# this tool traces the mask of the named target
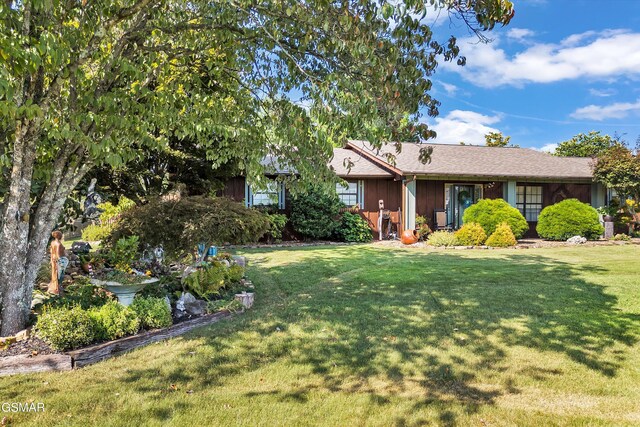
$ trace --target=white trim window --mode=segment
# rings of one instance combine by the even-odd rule
[[[245,199],[247,207],[264,206],[276,206],[281,210],[285,209],[285,190],[284,183],[275,181],[268,181],[266,188],[267,189],[253,190],[249,184],[245,184]]]
[[[336,192],[340,200],[344,205],[348,207],[352,207],[358,205],[359,209],[364,209],[364,180],[359,180],[357,181],[344,181],[347,183],[336,183]]]
[[[538,222],[538,217],[542,209],[543,201],[542,190],[542,186],[536,185],[532,186],[526,185],[528,186],[516,186],[516,206],[528,222]]]

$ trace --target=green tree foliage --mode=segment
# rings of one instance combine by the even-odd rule
[[[485,135],[485,145],[489,147],[505,147],[509,145],[510,140],[511,136],[505,136],[500,132],[490,132]]]
[[[212,244],[243,244],[255,242],[269,230],[269,222],[266,215],[257,210],[247,208],[242,204],[223,197],[187,196],[156,199],[123,213],[122,218],[114,229],[109,242],[113,244],[123,237],[138,236],[141,244],[153,247],[162,245],[168,257],[179,257],[193,252],[199,243],[205,243],[206,248]]]
[[[606,187],[614,189],[619,194],[632,198],[636,201],[640,200],[640,157],[625,146],[621,145],[617,145],[610,148],[598,156],[594,165],[594,180],[601,183]]]
[[[554,153],[557,156],[590,157],[597,157],[613,147],[622,145],[618,138],[607,135],[603,135],[598,131],[591,131],[587,134],[581,133],[566,141],[560,143]]]
[[[323,187],[315,186],[305,192],[297,195],[293,200],[290,220],[294,230],[305,238],[310,239],[327,239],[331,238],[339,225],[338,216],[340,211],[343,206],[338,197],[335,191],[329,191]]]
[[[591,240],[599,238],[604,232],[604,227],[600,224],[598,214],[595,208],[576,199],[567,199],[555,204],[545,207],[540,213],[536,229],[540,237],[551,240],[566,240],[574,236],[581,236]]]
[[[508,223],[514,235],[518,238],[522,237],[529,228],[528,223],[519,210],[512,206],[502,199],[483,199],[466,209],[463,215],[463,220],[464,224],[471,223],[476,223],[480,224],[488,236],[494,233],[498,225],[504,222]]]
[[[436,116],[439,102],[430,96],[431,76],[439,61],[465,62],[453,37],[445,41],[435,40],[425,18],[435,2],[414,1],[386,2],[267,1],[242,0],[202,1],[119,0],[111,1],[10,0],[0,3],[0,163],[6,188],[0,240],[1,334],[6,335],[22,329],[27,318],[37,268],[46,250],[47,240],[69,194],[92,168],[104,164],[117,168],[166,146],[172,138],[192,140],[206,151],[206,158],[215,169],[235,159],[239,168],[254,178],[262,174],[261,158],[267,153],[280,157],[284,166],[294,166],[302,183],[335,180],[327,165],[333,146],[348,136],[368,139],[378,146],[384,141],[429,138],[435,133],[417,121],[420,107]],[[514,11],[509,0],[471,0],[462,2],[437,1],[440,12],[458,16],[477,33],[511,21]]]

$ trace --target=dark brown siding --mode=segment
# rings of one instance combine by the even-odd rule
[[[402,207],[402,182],[391,179],[364,179],[364,208],[361,212],[362,216],[368,220],[370,226],[374,231],[374,238],[378,238],[378,228],[377,223],[379,215],[378,201],[383,199],[385,208],[391,211],[392,221],[398,222],[397,209]]]
[[[223,189],[217,192],[217,195],[220,196],[228,197],[236,201],[241,202],[245,199],[245,177],[234,177],[225,181]]]
[[[574,184],[552,183],[547,183],[542,185],[543,199],[543,207],[545,207],[559,202],[566,199],[575,198],[584,203],[591,203],[591,184]]]

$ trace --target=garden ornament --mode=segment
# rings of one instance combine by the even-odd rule
[[[84,218],[92,220],[97,219],[102,211],[97,207],[102,202],[102,198],[100,194],[95,191],[95,187],[97,180],[93,178],[87,190],[87,195],[84,204],[84,212],[83,214]]]
[[[65,270],[69,263],[69,259],[65,256],[66,254],[65,249],[61,242],[63,235],[60,231],[57,230],[52,233],[53,241],[50,248],[50,256],[52,273],[51,278],[51,282],[48,287],[48,292],[53,294],[60,295],[60,284],[63,279]]]

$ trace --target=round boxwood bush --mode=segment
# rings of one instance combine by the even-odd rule
[[[97,328],[94,320],[87,311],[78,306],[67,307],[62,305],[61,307],[45,307],[40,315],[35,326],[36,335],[48,343],[54,350],[63,351],[73,349],[90,344],[96,340],[97,334]]]
[[[372,233],[367,221],[358,214],[348,212],[344,212],[342,216],[340,223],[336,230],[337,238],[342,241],[349,242],[368,242],[372,240]]]
[[[101,307],[92,309],[88,314],[95,320],[96,332],[96,338],[100,340],[114,340],[129,335],[137,333],[140,327],[140,320],[135,311],[129,307],[125,307],[118,302],[111,301]]]
[[[591,240],[598,239],[604,232],[604,227],[600,224],[598,214],[595,208],[576,199],[567,199],[553,205],[545,207],[540,213],[536,229],[539,236],[546,239],[562,241],[574,236],[581,236]]]
[[[483,228],[477,223],[469,222],[471,223],[464,224],[460,229],[455,232],[456,237],[460,245],[474,246],[478,246],[483,245],[487,238],[487,236]]]
[[[494,233],[498,225],[504,222],[508,224],[516,238],[521,238],[529,228],[527,221],[517,208],[510,205],[503,199],[482,199],[475,204],[469,207],[464,211],[463,220],[465,224],[474,222],[480,224],[488,236]]]
[[[508,223],[504,222],[496,227],[496,229],[492,235],[486,240],[486,245],[490,247],[507,247],[516,245],[517,241],[514,234],[511,229]]]
[[[145,329],[153,329],[171,326],[173,322],[171,314],[171,310],[164,298],[144,297],[136,297],[130,308],[134,311],[141,322],[141,326]]]

